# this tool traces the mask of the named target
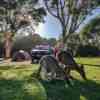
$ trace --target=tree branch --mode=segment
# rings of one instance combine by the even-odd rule
[[[62,0],[60,0],[60,3],[61,15],[63,23],[64,25],[65,23],[65,17],[64,19],[65,16],[64,11],[64,7],[62,3]]]
[[[51,11],[47,3],[48,2],[43,0],[46,8],[49,13],[53,16],[57,18],[59,17]]]

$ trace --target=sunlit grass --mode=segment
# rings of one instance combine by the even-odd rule
[[[83,57],[79,57],[74,59],[79,63],[86,64],[99,65],[100,65],[100,58],[99,57],[95,58],[88,57],[88,58],[85,57],[81,58]]]

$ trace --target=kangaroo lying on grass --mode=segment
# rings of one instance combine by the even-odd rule
[[[84,80],[86,80],[86,76],[84,68],[84,66],[82,65],[77,64],[70,53],[66,51],[61,51],[57,54],[57,58],[59,62],[65,66],[64,68],[66,73],[68,77],[73,79],[73,78],[70,74],[71,70],[76,70],[81,76]]]
[[[48,81],[49,79],[49,81],[58,78],[56,77],[60,77],[67,81],[68,85],[71,86],[72,86],[72,85],[69,79],[66,74],[64,69],[60,66],[57,60],[54,56],[49,55],[45,55],[47,56],[44,56],[41,58],[39,63],[40,65],[38,72],[38,77],[39,75],[41,79],[44,80]]]

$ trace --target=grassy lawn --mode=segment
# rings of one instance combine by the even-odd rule
[[[35,77],[38,67],[38,65],[24,64],[20,65],[22,64],[0,64],[0,100],[100,100],[100,67],[98,66],[88,66],[91,65],[100,65],[100,58],[76,58],[76,61],[79,63],[88,64],[90,65],[85,65],[85,69],[88,80],[86,81],[85,81],[81,78],[79,74],[73,71],[72,74],[72,75],[76,78],[72,81],[74,85],[73,88],[69,87],[68,86],[66,82],[62,81],[58,81],[46,82],[40,81],[37,79]],[[34,77],[30,77],[32,73],[34,73]]]

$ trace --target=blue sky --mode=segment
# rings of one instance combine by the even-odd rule
[[[56,19],[50,15],[48,13],[48,15],[45,19],[45,23],[40,23],[40,24],[36,29],[36,33],[40,34],[40,36],[48,38],[55,37],[53,38],[58,38],[61,33],[61,27],[57,19]]]

